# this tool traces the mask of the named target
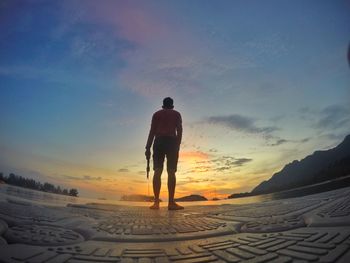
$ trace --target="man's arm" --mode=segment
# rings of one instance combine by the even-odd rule
[[[183,130],[182,125],[182,119],[180,113],[179,116],[176,128],[176,135],[178,143],[178,146],[180,146],[182,139],[182,134]]]
[[[156,129],[155,124],[156,126],[155,120],[155,116],[153,115],[152,119],[151,126],[148,137],[146,145],[146,150],[150,150],[151,146],[152,146],[153,140],[155,136],[155,127]]]

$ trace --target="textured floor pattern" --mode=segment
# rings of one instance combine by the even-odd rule
[[[153,211],[143,207],[129,207],[106,205],[72,205],[56,208],[34,205],[30,203],[9,200],[0,202],[0,262],[45,262],[49,263],[116,262],[180,262],[184,263],[209,262],[350,262],[350,187],[337,190],[303,197],[243,205],[193,206],[181,211],[168,211],[164,209]]]

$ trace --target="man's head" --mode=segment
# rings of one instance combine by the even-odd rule
[[[164,97],[163,104],[162,108],[165,109],[173,109],[174,107],[173,103],[173,99],[169,97],[166,97],[165,99]]]

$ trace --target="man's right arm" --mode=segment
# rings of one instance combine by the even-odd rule
[[[148,137],[146,145],[146,152],[150,151],[151,145],[152,147],[153,140],[155,136],[155,130],[156,126],[155,115],[153,115],[152,119],[151,126]]]

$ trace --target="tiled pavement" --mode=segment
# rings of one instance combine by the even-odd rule
[[[153,211],[143,207],[130,207],[103,205],[72,205],[65,207],[53,208],[8,200],[0,203],[0,262],[67,262],[71,263],[92,262],[260,262],[350,262],[350,187],[337,190],[303,197],[243,205],[228,205],[187,207],[182,211],[168,211],[164,209]]]

